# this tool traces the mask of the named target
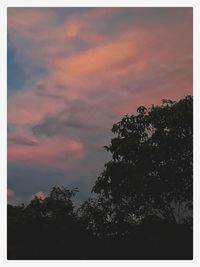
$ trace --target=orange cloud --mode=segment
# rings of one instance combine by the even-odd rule
[[[101,71],[106,72],[113,69],[113,68],[117,67],[116,64],[130,57],[130,56],[134,56],[135,52],[136,52],[133,43],[124,42],[120,43],[116,42],[117,43],[113,43],[95,48],[70,58],[62,59],[58,59],[56,64],[64,73],[69,72],[69,74],[76,78],[81,77],[86,75],[90,75],[98,73]]]
[[[65,33],[67,37],[72,38],[77,36],[79,32],[80,28],[80,26],[76,23],[70,23],[65,26],[67,27],[64,27],[63,31],[64,35]]]
[[[184,19],[179,19],[173,23],[159,23],[148,25],[139,21],[128,24],[126,28],[120,29],[112,35],[103,34],[103,31],[96,31],[94,26],[105,23],[116,14],[122,12],[122,9],[110,8],[100,9],[87,9],[85,13],[78,16],[70,16],[58,26],[49,24],[53,19],[53,11],[45,12],[39,12],[35,9],[28,12],[24,9],[20,12],[11,9],[9,16],[9,29],[13,31],[21,25],[20,30],[16,36],[18,42],[27,38],[33,41],[36,47],[26,48],[30,60],[42,59],[48,70],[48,75],[42,80],[36,82],[44,85],[46,91],[37,93],[37,84],[13,96],[8,103],[8,123],[31,124],[36,124],[49,114],[54,114],[64,109],[70,108],[70,101],[90,99],[90,95],[96,95],[95,103],[97,109],[111,110],[116,114],[116,118],[135,109],[139,105],[157,101],[166,96],[171,98],[191,93],[192,89],[192,27],[191,12],[183,13],[182,9],[179,16],[184,13]],[[88,42],[90,45],[84,49],[74,51],[75,43],[72,42],[76,39],[80,41]],[[21,22],[26,16],[30,16],[30,24]],[[68,54],[69,43],[73,52]],[[65,56],[61,52],[66,51]],[[37,26],[40,21],[41,27]]]
[[[99,86],[104,86],[108,87],[108,85],[112,84],[114,89],[124,82],[130,76],[132,77],[138,73],[144,71],[146,67],[146,63],[143,57],[139,58],[138,56],[139,50],[137,39],[141,38],[138,32],[133,35],[134,36],[125,35],[116,40],[96,47],[70,57],[62,58],[56,58],[51,62],[52,74],[52,79],[57,80],[70,88],[70,94],[75,95],[83,90],[93,90],[94,87]]]
[[[133,32],[130,25],[125,32],[120,35],[113,40],[102,42],[100,40],[98,45],[82,52],[76,53],[73,56],[61,57],[56,54],[56,49],[52,51],[47,50],[49,75],[43,80],[39,82],[45,86],[45,95],[53,96],[57,94],[60,98],[42,97],[36,94],[36,90],[32,88],[16,95],[9,100],[8,119],[9,123],[25,123],[34,124],[40,121],[48,114],[55,113],[66,107],[68,100],[80,99],[91,93],[96,93],[105,87],[115,99],[118,90],[123,96],[117,106],[112,109],[117,114],[123,114],[129,112],[128,106],[130,101],[130,110],[132,110],[132,103],[135,103],[135,108],[142,103],[135,101],[139,92],[141,100],[145,98],[144,92],[150,100],[153,93],[155,99],[161,99],[165,95],[172,98],[175,95],[182,95],[190,93],[192,88],[192,39],[189,35],[186,41],[184,31],[179,29],[181,25],[171,25],[168,29],[158,26],[149,31],[143,27],[136,27]],[[63,85],[63,91],[58,89],[60,84]],[[93,32],[88,31],[85,37]],[[73,24],[72,29],[78,27]],[[105,103],[105,108],[109,107]],[[178,35],[179,39],[175,36]]]

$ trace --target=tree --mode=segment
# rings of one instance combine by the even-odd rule
[[[61,219],[65,219],[68,217],[73,217],[74,215],[74,207],[71,199],[78,191],[76,188],[71,190],[66,187],[62,187],[54,186],[51,190],[51,191],[48,195],[48,196],[43,199],[42,199],[37,196],[36,196],[31,200],[29,205],[25,208],[26,215],[32,218],[38,219],[43,218],[49,217],[54,218],[57,220],[60,218]]]
[[[46,257],[58,258],[65,254],[67,249],[71,256],[75,250],[75,245],[79,231],[78,225],[76,221],[76,216],[73,203],[71,198],[75,195],[78,190],[76,189],[69,189],[66,187],[62,187],[54,186],[46,198],[42,199],[36,196],[30,202],[27,206],[14,207],[8,204],[8,257],[19,259],[24,257],[24,259],[43,259]]]
[[[46,198],[37,196],[27,205],[15,206],[8,205],[8,259],[55,259],[162,259],[192,259],[193,251],[193,240],[192,227],[187,227],[192,225],[192,199],[193,195],[192,166],[193,155],[192,146],[193,125],[192,116],[192,97],[188,96],[179,101],[163,100],[161,106],[152,106],[151,108],[139,107],[135,115],[125,117],[119,122],[113,125],[112,131],[115,135],[106,149],[112,153],[112,158],[105,166],[104,170],[94,185],[93,190],[98,195],[94,198],[86,200],[79,209],[75,210],[72,198],[78,190],[54,186]]]
[[[73,218],[74,216],[74,207],[71,198],[78,192],[77,188],[70,190],[66,187],[61,188],[57,186],[54,186],[51,191],[49,195],[45,198],[43,202],[43,206],[44,210],[49,217],[53,217],[57,220],[59,219],[63,220],[69,218]]]
[[[115,225],[113,220],[114,212],[111,205],[110,201],[106,199],[103,197],[99,197],[97,198],[91,198],[85,201],[77,211],[81,226],[89,232],[94,236],[100,238],[102,238],[108,236],[114,236],[116,233]]]
[[[112,152],[112,159],[106,164],[104,170],[96,182],[93,191],[103,197],[110,200],[115,208],[116,213],[121,221],[128,221],[131,217],[137,221],[149,217],[164,219],[172,223],[182,223],[191,215],[192,209],[193,181],[192,183],[193,147],[192,141],[193,135],[193,101],[192,96],[187,96],[179,101],[163,100],[161,106],[152,106],[151,108],[139,107],[136,114],[131,116],[126,115],[121,121],[113,125],[112,132],[116,135],[111,140],[111,144],[105,147],[107,151]]]

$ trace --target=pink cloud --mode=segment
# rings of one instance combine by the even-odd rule
[[[166,29],[158,25],[150,30],[142,26],[135,28],[133,32],[130,24],[124,33],[120,33],[113,41],[108,39],[104,42],[99,41],[98,45],[82,52],[76,53],[69,57],[60,57],[56,52],[48,51],[48,49],[55,50],[59,47],[65,45],[59,31],[57,43],[53,45],[47,45],[47,49],[48,57],[44,59],[48,62],[49,75],[33,87],[17,94],[10,99],[8,103],[8,119],[9,123],[29,124],[34,125],[43,119],[49,114],[54,114],[63,109],[70,108],[70,101],[78,99],[82,101],[91,95],[99,95],[99,99],[95,102],[97,109],[111,110],[116,114],[116,118],[126,113],[132,112],[138,105],[151,104],[165,97],[171,98],[183,96],[192,92],[192,32],[188,29],[190,26],[185,22],[185,27],[177,23],[176,25],[169,25]],[[75,35],[81,35],[78,24],[69,23],[76,31]],[[39,83],[45,88],[42,96],[36,91]],[[116,99],[115,104],[108,105],[109,99]],[[104,87],[108,93],[106,94],[107,98],[102,99]],[[86,115],[86,121],[90,118],[91,114]],[[89,31],[84,37],[93,32]],[[183,28],[188,30],[184,32]],[[59,89],[61,84],[62,90]]]
[[[41,120],[45,115],[46,114],[53,113],[58,110],[57,109],[58,106],[62,107],[62,104],[60,99],[52,98],[46,99],[43,97],[37,95],[35,89],[36,91],[36,85],[35,88],[22,92],[20,92],[13,97],[8,101],[8,119],[9,123],[18,123],[23,124],[27,123],[30,124],[34,124]]]
[[[53,11],[43,12],[35,9],[27,11],[26,9],[19,11],[15,9],[9,11],[8,28],[12,35],[12,40],[18,52],[24,55],[31,61],[42,61],[48,70],[46,77],[38,81],[30,87],[20,91],[11,97],[8,102],[8,122],[17,125],[22,128],[28,125],[32,127],[51,115],[59,114],[63,109],[66,122],[73,102],[84,103],[92,103],[91,109],[84,110],[74,115],[75,120],[88,122],[109,128],[126,113],[133,113],[139,105],[150,105],[154,103],[160,103],[160,99],[167,98],[176,99],[192,93],[192,25],[191,12],[177,12],[177,17],[182,15],[185,19],[176,19],[172,22],[147,24],[139,21],[129,24],[124,28],[120,28],[114,33],[109,35],[95,29],[94,25],[101,25],[108,22],[112,15],[120,13],[122,9],[107,9],[95,9],[80,15],[67,18],[59,25],[53,23],[55,19]],[[22,161],[32,164],[48,166],[55,164],[62,167],[72,165],[74,161],[81,159],[84,155],[85,151],[82,142],[59,136],[49,139],[40,139],[37,146],[20,146],[15,143],[10,144],[8,150],[8,157],[10,161]],[[82,49],[78,49],[82,41],[84,45]],[[19,136],[23,136],[23,132]]]
[[[7,189],[7,196],[8,200],[12,199],[15,195],[14,191],[8,188]]]
[[[35,196],[36,198],[43,201],[46,197],[45,193],[41,191],[40,191],[36,193]]]
[[[8,160],[11,162],[22,162],[27,164],[47,166],[56,166],[61,168],[70,167],[74,162],[83,158],[85,154],[85,150],[83,145],[80,141],[74,140],[64,137],[60,137],[58,138],[46,138],[40,139],[37,146],[22,145],[12,144],[8,146]]]
[[[39,23],[44,23],[47,18],[47,16],[50,17],[50,12],[46,13],[46,17],[45,14],[39,10],[38,8],[36,12],[36,9],[24,8],[8,8],[8,17],[9,15],[8,24],[8,30],[11,31],[21,30],[22,35],[25,31],[30,29],[30,27],[34,27]]]

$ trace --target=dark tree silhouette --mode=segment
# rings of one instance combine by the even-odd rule
[[[139,107],[136,115],[126,116],[118,123],[113,125],[112,131],[115,135],[109,146],[106,146],[107,151],[112,152],[112,160],[105,165],[105,169],[96,182],[93,191],[110,200],[115,207],[119,214],[120,222],[129,220],[131,215],[134,220],[141,220],[142,218],[154,216],[167,220],[173,223],[181,223],[186,222],[191,214],[192,206],[192,162],[193,114],[192,97],[188,96],[177,102],[169,100],[163,100],[161,106],[152,106],[151,108]]]
[[[44,259],[48,260],[57,259],[192,259],[193,247],[192,210],[193,187],[192,170],[193,155],[192,151],[193,119],[192,97],[188,96],[178,101],[164,100],[160,106],[152,106],[151,108],[139,107],[136,114],[131,116],[126,116],[119,122],[113,125],[112,132],[116,135],[111,140],[111,144],[106,146],[106,150],[112,153],[112,158],[105,166],[104,170],[94,185],[93,190],[97,194],[95,198],[88,199],[77,210],[72,201],[72,199],[79,190],[70,188],[54,186],[47,197],[43,199],[36,196],[28,205],[14,206],[8,204],[8,259]]]
[[[102,238],[106,236],[110,236],[115,235],[115,227],[113,223],[113,216],[114,214],[112,209],[111,208],[111,203],[106,199],[102,197],[97,197],[99,198],[91,198],[84,202],[81,206],[77,211],[78,216],[79,216],[82,227],[92,233],[95,237]]]
[[[27,206],[14,207],[10,205],[8,207],[8,257],[19,259],[23,258],[26,259],[33,259],[37,258],[40,259],[62,258],[63,250],[65,251],[64,255],[70,258],[77,241],[77,234],[81,234],[78,226],[73,204],[71,198],[75,195],[78,190],[74,189],[71,190],[66,187],[61,187],[54,186],[48,196],[43,200],[35,196]],[[66,247],[66,239],[71,243]]]

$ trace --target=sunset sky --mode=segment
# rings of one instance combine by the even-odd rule
[[[133,114],[138,106],[143,105],[159,104],[161,99],[173,99],[177,100],[188,94],[192,94],[192,66],[193,62],[192,39],[192,8],[132,8],[8,8],[8,202],[13,203],[19,203],[29,201],[35,193],[46,194],[55,185],[74,187],[78,187],[80,191],[77,197],[77,202],[87,199],[94,183],[110,156],[103,147],[108,144],[112,135],[110,130],[113,124],[121,119],[124,114]]]

